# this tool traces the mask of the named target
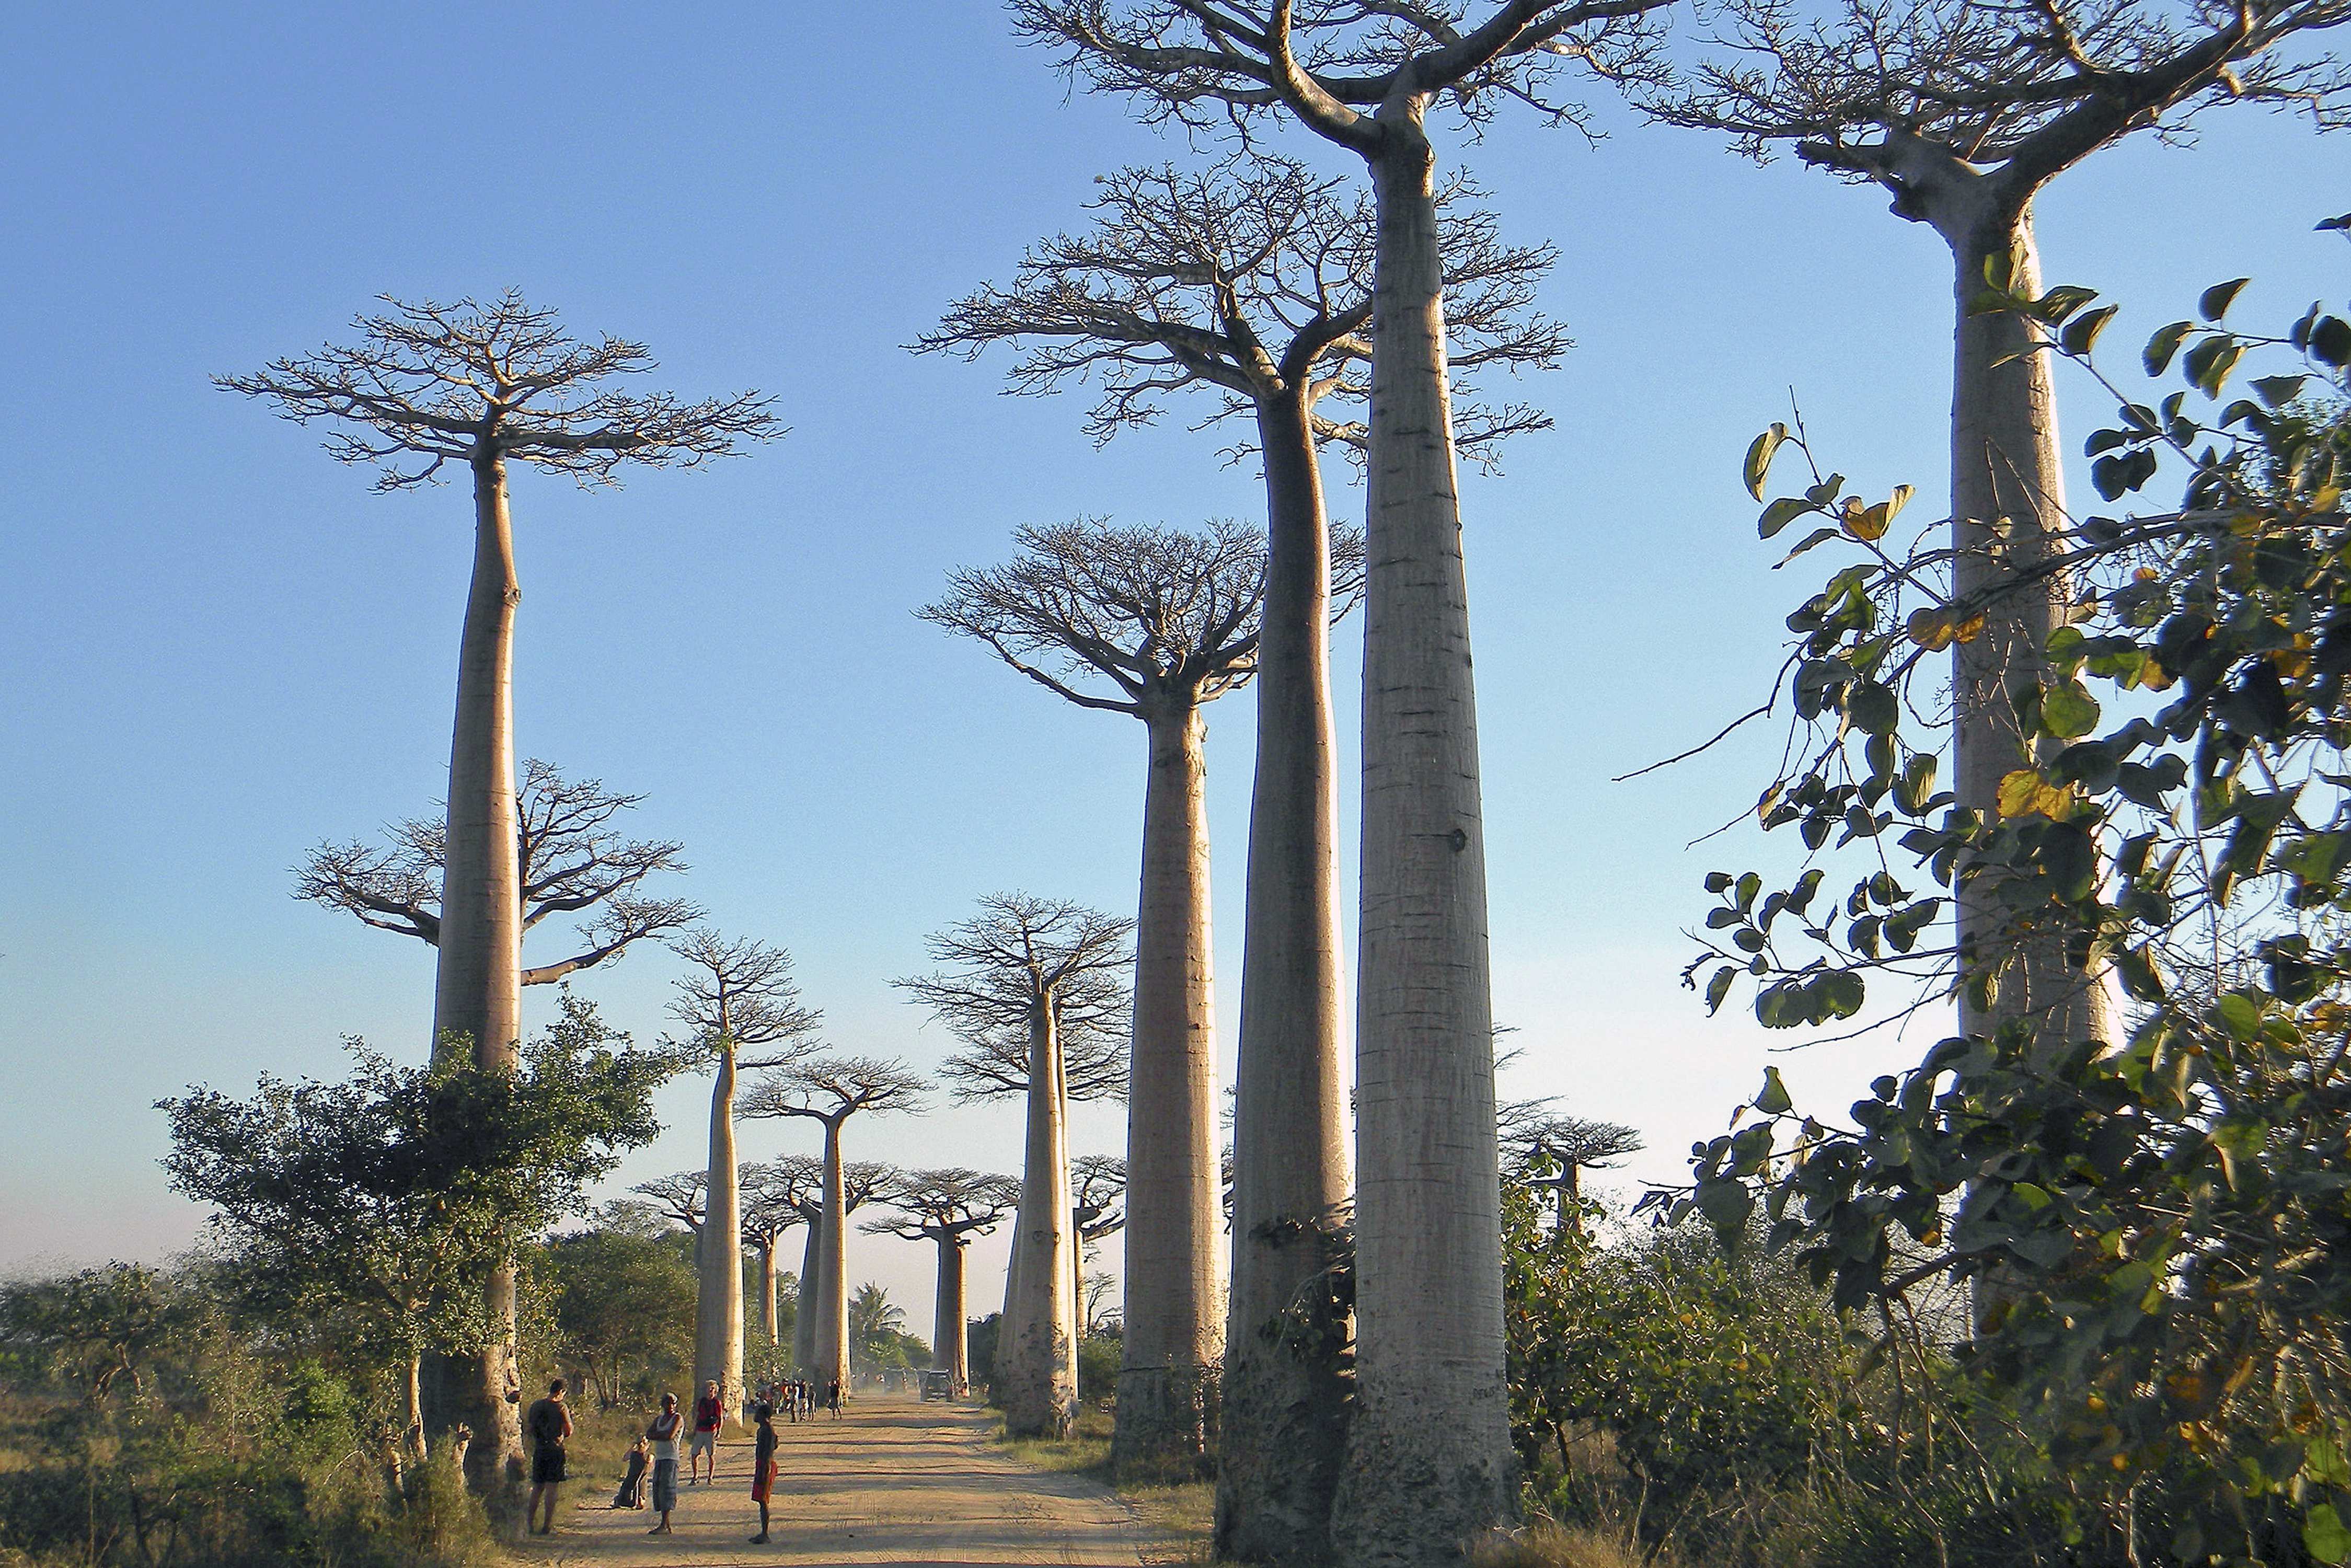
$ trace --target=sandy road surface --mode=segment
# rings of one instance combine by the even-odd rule
[[[750,1545],[758,1514],[748,1495],[752,1448],[747,1440],[723,1444],[716,1484],[681,1487],[673,1536],[647,1536],[655,1514],[607,1508],[618,1477],[580,1479],[566,1485],[556,1533],[519,1548],[524,1558],[576,1568],[608,1563],[630,1568],[737,1564],[1056,1564],[1074,1568],[1134,1568],[1172,1556],[1112,1491],[1081,1478],[1039,1471],[1013,1461],[989,1438],[990,1418],[971,1406],[872,1397],[859,1400],[842,1418],[778,1424],[781,1469],[769,1545]]]

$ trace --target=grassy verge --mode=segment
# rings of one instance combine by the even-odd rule
[[[1213,1481],[1196,1479],[1172,1484],[1146,1483],[1118,1484],[1113,1477],[1110,1458],[1113,1419],[1108,1412],[1089,1408],[1082,1410],[1074,1432],[1067,1440],[1014,1439],[1006,1436],[1000,1419],[996,1429],[997,1438],[1017,1460],[1044,1470],[1081,1475],[1113,1488],[1133,1506],[1143,1523],[1177,1548],[1175,1552],[1154,1557],[1157,1563],[1212,1563]]]

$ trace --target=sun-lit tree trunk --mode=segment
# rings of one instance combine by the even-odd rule
[[[494,449],[472,463],[475,498],[475,546],[471,585],[463,625],[450,768],[441,939],[437,950],[434,1038],[436,1053],[462,1036],[478,1067],[511,1072],[519,1062],[521,906],[514,761],[511,665],[518,590],[504,463]],[[518,1406],[507,1396],[520,1390],[515,1354],[516,1278],[507,1263],[484,1281],[485,1308],[493,1340],[477,1354],[436,1357],[436,1427],[464,1424],[473,1432],[465,1463],[469,1486],[481,1492],[521,1465]]]
[[[421,1354],[411,1353],[404,1366],[404,1405],[405,1427],[400,1442],[409,1460],[417,1465],[425,1464],[428,1455],[425,1429]]]
[[[1981,634],[1954,646],[1954,792],[1958,805],[1997,819],[1999,782],[2010,771],[2044,762],[2026,744],[2011,695],[2046,677],[2043,643],[2067,618],[2070,596],[2067,574],[2053,572],[2021,586],[2002,586],[2065,548],[2058,537],[2068,526],[2047,329],[2020,311],[1970,313],[1970,304],[1986,290],[1986,261],[2012,259],[2011,289],[2038,297],[2042,285],[2029,204],[2012,216],[1975,191],[1962,189],[1929,208],[1953,250],[1956,312],[1951,479],[1955,591],[1964,599],[1991,595]],[[1961,990],[1961,1030],[1988,1034],[2010,1018],[2032,1017],[2047,1046],[2087,1040],[2120,1042],[2117,1006],[2109,984],[2069,965],[2062,932],[2015,943],[2001,940],[2005,917],[1995,889],[1978,886],[1958,899],[1962,962],[2013,947],[2017,955],[1988,1010]]]
[[[1005,1318],[999,1328],[996,1378],[1010,1437],[1065,1437],[1074,1427],[1077,1402],[1075,1311],[1065,1249],[1073,1246],[1065,1112],[1058,1088],[1061,1082],[1059,1030],[1050,1002],[1041,999],[1031,1009],[1029,1083],[1021,1196],[1014,1234],[1016,1255]]]
[[[815,1340],[820,1263],[825,1222],[821,1204],[807,1218],[808,1233],[804,1247],[803,1266],[798,1281],[793,1363],[801,1377],[814,1379],[816,1356]]]
[[[935,1288],[933,1367],[951,1374],[952,1385],[958,1397],[968,1391],[969,1371],[966,1328],[967,1308],[967,1241],[962,1236],[941,1234],[935,1238],[937,1249],[937,1277]]]
[[[779,1342],[779,1317],[778,1291],[777,1243],[772,1239],[759,1244],[758,1254],[761,1323],[766,1342],[772,1346]]]
[[[733,1040],[721,1037],[709,1113],[707,1180],[705,1219],[700,1239],[694,1385],[698,1391],[705,1381],[716,1381],[730,1412],[737,1408],[742,1382],[744,1312],[741,1270],[741,1212],[734,1111],[737,1080],[737,1050]]]
[[[820,1385],[837,1381],[846,1391],[850,1380],[847,1298],[845,1281],[845,1251],[847,1208],[841,1145],[841,1123],[836,1119],[824,1121],[823,1184],[821,1233],[817,1252],[818,1287],[815,1309],[817,1318],[811,1342],[811,1378]]]
[[[1217,1157],[1216,1050],[1209,906],[1209,851],[1205,806],[1205,722],[1197,706],[1172,701],[1146,710],[1150,758],[1145,800],[1130,1080],[1123,1357],[1118,1385],[1113,1458],[1119,1470],[1206,1451],[1214,1370],[1223,1351],[1222,1211]]]
[[[1308,412],[1295,392],[1258,410],[1269,509],[1268,575],[1259,659],[1257,762],[1250,821],[1236,1106],[1232,1278],[1218,1441],[1216,1543],[1218,1553],[1249,1562],[1298,1559],[1323,1553],[1344,1442],[1346,1386],[1337,1354],[1305,1359],[1263,1334],[1329,1260],[1321,1240],[1349,1196],[1346,1105],[1343,1083],[1343,1005],[1338,894],[1336,745],[1330,685],[1331,558],[1319,467]]]
[[[1380,151],[1368,155],[1378,214],[1368,501],[1357,1075],[1357,1399],[1332,1529],[1339,1558],[1350,1565],[1438,1563],[1458,1555],[1464,1541],[1516,1517],[1516,1485],[1504,1382],[1498,1147],[1491,1040],[1484,837],[1462,540],[1451,440],[1432,151],[1419,126],[1420,99],[1395,97],[1380,109]]]

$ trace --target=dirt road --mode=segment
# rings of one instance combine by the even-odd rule
[[[862,1398],[841,1418],[778,1425],[781,1469],[769,1545],[747,1544],[758,1527],[757,1508],[748,1496],[752,1449],[747,1440],[723,1444],[716,1484],[681,1487],[673,1536],[648,1536],[653,1513],[607,1508],[618,1478],[591,1478],[567,1484],[556,1534],[522,1547],[525,1558],[577,1568],[609,1563],[625,1568],[696,1568],[722,1564],[1054,1564],[1071,1568],[1138,1568],[1173,1556],[1115,1494],[1088,1479],[1035,1470],[1010,1459],[991,1439],[989,1416],[967,1405],[952,1406],[903,1398]]]

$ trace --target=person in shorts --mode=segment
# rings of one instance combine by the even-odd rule
[[[779,1468],[775,1456],[779,1438],[772,1425],[773,1408],[763,1402],[753,1410],[757,1429],[751,1496],[759,1507],[760,1531],[749,1539],[750,1543],[765,1544],[769,1538],[771,1496]]]
[[[716,1380],[705,1382],[703,1394],[695,1402],[687,1458],[689,1485],[698,1477],[706,1484],[715,1483],[716,1440],[725,1419],[726,1408]],[[697,1470],[697,1460],[706,1457],[708,1466],[706,1473]]]
[[[671,1514],[677,1503],[678,1446],[684,1422],[674,1393],[662,1396],[662,1410],[643,1434],[652,1449],[652,1507],[660,1513],[660,1521],[649,1531],[649,1534],[672,1533]]]
[[[560,1485],[565,1479],[566,1441],[575,1429],[565,1403],[566,1383],[559,1377],[549,1384],[548,1396],[534,1402],[526,1414],[525,1428],[531,1444],[531,1490],[527,1509],[527,1531],[551,1535]],[[537,1524],[541,1500],[545,1502],[545,1526]]]

